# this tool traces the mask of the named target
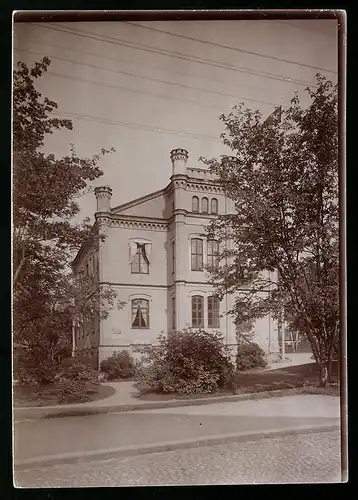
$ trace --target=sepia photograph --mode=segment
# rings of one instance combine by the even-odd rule
[[[17,488],[89,488],[94,487],[341,483],[348,481],[347,442],[344,192],[345,158],[345,11],[257,12],[250,16],[241,11],[225,16],[205,14],[150,16],[104,11],[99,17],[85,10],[78,15],[19,11],[13,14],[12,119],[12,316],[13,485]]]

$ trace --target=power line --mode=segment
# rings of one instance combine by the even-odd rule
[[[31,39],[32,38],[26,38],[26,42],[34,43],[42,46],[44,45],[52,47],[58,49],[66,50],[77,53],[92,56],[99,57],[102,59],[107,59],[113,61],[120,62],[137,66],[145,67],[167,73],[180,75],[202,80],[207,81],[207,79],[201,76],[175,70],[163,68],[160,66],[146,64],[142,62],[138,63],[131,61],[96,53],[82,50],[75,49],[72,47],[67,47]],[[213,82],[228,86],[233,86],[251,89],[251,90],[266,91],[268,90],[261,87],[256,87],[244,85],[237,83],[231,83],[225,82],[221,80],[217,80],[210,78],[210,81]],[[20,40],[20,37],[14,36],[14,39]]]
[[[171,135],[175,135],[204,140],[210,140],[213,142],[222,143],[222,141],[216,137],[203,134],[196,134],[180,131],[163,128],[147,126],[131,122],[118,121],[118,120],[103,119],[99,117],[95,117],[90,115],[81,114],[69,112],[52,112],[53,115],[60,116],[64,118],[68,117],[72,117],[87,121],[94,122],[116,126],[138,129]]]
[[[239,96],[221,92],[188,85],[184,84],[176,83],[165,80],[154,78],[120,70],[105,68],[101,66],[93,64],[81,62],[59,56],[49,55],[49,57],[74,64],[85,66],[97,69],[133,77],[146,80],[162,83],[191,90],[198,91],[221,96],[228,97],[235,99],[244,99],[251,102],[255,102],[272,106],[278,106],[278,104],[271,102],[257,99],[253,99],[245,96]],[[31,50],[23,49],[24,51],[42,56],[45,54],[35,51]]]
[[[313,33],[322,37],[328,38],[330,37],[326,34],[321,32],[314,29],[309,28],[306,26],[300,26],[300,27],[288,21],[278,20],[274,20],[274,22],[286,25],[291,27],[292,28],[303,31],[307,31]]]
[[[166,100],[174,100],[189,103],[195,105],[199,107],[205,107],[214,109],[218,110],[222,112],[222,107],[213,105],[212,104],[202,103],[196,101],[178,97],[161,94],[154,93],[126,87],[118,85],[108,83],[100,82],[93,80],[77,77],[70,75],[66,75],[49,70],[46,73],[57,77],[74,80],[80,81],[86,83],[98,85],[107,87],[111,88],[115,88],[126,92],[130,92],[143,95],[146,95]],[[35,51],[30,51],[25,49],[21,49],[21,51],[42,55]],[[20,49],[13,48],[19,53]],[[49,57],[52,58],[51,54]]]
[[[224,65],[218,62],[194,56],[190,56],[177,52],[160,49],[112,37],[99,35],[95,33],[83,30],[80,30],[76,28],[77,32],[62,29],[51,26],[51,27],[40,24],[32,23],[36,26],[50,30],[61,32],[84,38],[92,39],[118,46],[122,46],[136,50],[139,50],[164,56],[193,62],[199,64],[220,68],[225,70],[248,74],[291,84],[294,84],[316,88],[317,86],[308,82],[296,79],[287,78],[266,72],[260,72],[247,68],[234,66],[228,64]]]
[[[241,49],[234,47],[196,38],[184,35],[181,35],[163,30],[151,27],[141,25],[136,23],[125,21],[125,24],[131,25],[131,26],[148,30],[165,34],[175,37],[181,38],[200,43],[218,47],[238,52],[256,56],[257,57],[265,58],[286,63],[303,67],[307,67],[307,68],[336,74],[336,71],[329,70],[325,68],[315,66],[285,59],[274,56],[265,55],[260,53],[255,52]]]

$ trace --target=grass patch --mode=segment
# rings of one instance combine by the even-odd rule
[[[31,386],[23,385],[18,385],[14,386],[13,397],[14,408],[29,407],[43,407],[62,404],[67,404],[58,402],[59,385],[54,384],[50,384],[48,385]],[[101,400],[111,396],[116,392],[115,389],[109,386],[100,384],[98,390],[94,390],[90,392],[91,401]]]
[[[138,390],[140,399],[150,401],[165,401],[175,399],[198,399],[208,397],[218,397],[233,394],[243,394],[267,392],[281,390],[286,390],[301,389],[303,393],[320,394],[339,395],[339,387],[337,374],[338,370],[337,363],[334,363],[333,368],[332,381],[334,385],[324,388],[318,387],[319,366],[315,363],[293,366],[266,371],[244,372],[237,374],[235,382],[236,386],[232,389],[220,390],[214,393],[210,393],[180,396],[172,393],[168,394],[158,393],[155,389],[142,386],[138,383],[134,385]]]

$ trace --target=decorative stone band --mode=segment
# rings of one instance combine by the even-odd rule
[[[175,188],[188,189],[194,191],[202,192],[204,191],[208,193],[223,193],[224,191],[222,187],[211,183],[199,182],[193,182],[187,181],[183,179],[173,179],[172,184]]]
[[[107,198],[112,196],[112,189],[108,186],[102,186],[100,187],[96,187],[94,191],[95,193],[96,198]]]
[[[193,183],[189,182],[188,184],[187,182],[187,188],[193,191],[198,191],[202,192],[204,191],[210,193],[223,193],[224,191],[222,187],[220,186],[216,186],[211,184],[199,183]]]
[[[177,149],[173,149],[170,154],[170,157],[172,161],[179,160],[184,160],[184,161],[188,159],[188,151],[184,149],[179,148]]]
[[[162,222],[138,221],[109,218],[108,216],[107,221],[107,225],[111,227],[119,227],[131,229],[141,229],[157,231],[168,231],[168,225],[166,222],[160,223]]]

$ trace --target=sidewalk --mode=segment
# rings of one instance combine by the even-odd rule
[[[339,398],[331,398],[326,396],[300,395],[266,400],[209,404],[198,407],[190,406],[183,408],[169,408],[153,410],[144,409],[134,412],[103,414],[80,417],[56,418],[39,421],[34,420],[15,424],[14,446],[15,468],[42,467],[49,464],[81,462],[85,460],[97,460],[130,455],[148,453],[246,440],[253,440],[286,434],[314,432],[328,430],[339,430]]]

